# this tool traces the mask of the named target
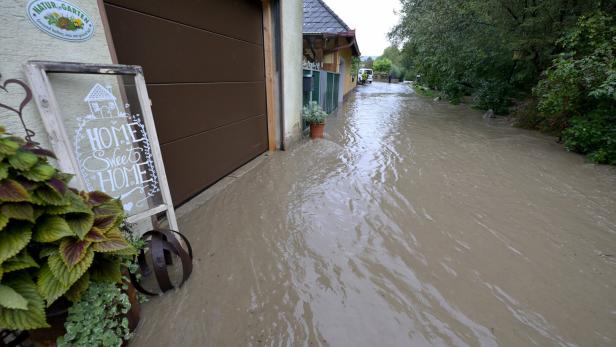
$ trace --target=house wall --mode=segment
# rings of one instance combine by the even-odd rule
[[[338,64],[339,60],[338,55],[338,51],[330,53],[324,55],[322,63],[323,63],[323,67],[322,70],[326,70],[325,71],[338,73],[339,72],[339,68]]]
[[[94,0],[68,0],[87,14],[94,25],[94,32],[91,38],[83,42],[70,42],[55,38],[40,30],[30,21],[26,12],[28,0],[11,0],[2,2],[0,17],[4,29],[0,33],[0,85],[8,79],[18,79],[27,83],[23,65],[29,60],[41,60],[64,61],[111,64],[112,59],[98,5],[102,3]],[[301,130],[301,98],[302,78],[301,74],[302,44],[302,2],[290,2],[284,1],[282,5],[284,114],[284,136],[287,141],[300,138]],[[56,90],[56,95],[64,115],[82,115],[84,104],[80,102],[76,105],[62,104],[63,99],[81,101],[73,96],[80,95],[91,88],[93,82],[85,76],[62,75],[51,78]],[[34,101],[32,101],[22,110],[27,127],[37,133],[33,140],[39,142],[43,148],[52,148]],[[10,132],[21,137],[26,135],[18,116],[0,106],[0,124]],[[26,94],[15,85],[8,85],[8,93],[0,89],[0,103],[12,107],[18,107]],[[117,88],[115,81],[108,81],[107,85]],[[137,229],[142,230],[150,226],[139,225]],[[276,123],[275,128],[281,128]]]
[[[4,29],[0,35],[0,82],[14,78],[26,81],[23,65],[27,60],[49,60],[98,63],[112,63],[112,60],[100,14],[97,1],[87,0],[69,0],[86,12],[94,23],[94,35],[86,42],[68,42],[50,36],[33,25],[26,14],[27,0],[17,0],[15,1],[3,1],[0,17]],[[290,141],[300,138],[301,128],[302,73],[300,68],[302,57],[302,2],[281,1],[282,8],[282,31],[284,107],[284,137]],[[39,114],[33,100],[25,108],[23,112],[27,126],[37,134],[35,140],[47,148],[51,147]],[[25,135],[18,117],[2,110],[0,114],[0,123],[9,131],[19,136]],[[9,105],[19,104],[25,94],[17,91],[18,87],[9,87],[10,94],[0,93],[0,102]],[[76,87],[75,92],[82,92],[84,87]]]
[[[37,28],[29,19],[26,12],[28,0],[17,0],[15,1],[3,1],[0,13],[0,21],[3,27],[0,37],[0,65],[1,83],[8,79],[16,78],[26,82],[23,65],[29,60],[55,60],[79,62],[111,63],[111,58],[96,0],[71,0],[71,2],[86,12],[94,23],[94,32],[92,37],[84,42],[68,42],[50,36]],[[34,101],[30,101],[23,111],[25,121],[28,127],[36,133],[34,139],[47,149],[51,147]],[[25,135],[18,116],[0,108],[0,124],[16,135],[21,136]],[[8,87],[10,95],[0,91],[0,103],[11,105],[18,105],[25,94],[17,91],[18,87]],[[74,86],[73,91],[83,93],[82,87]]]
[[[302,1],[281,1],[282,23],[282,56],[284,112],[284,132],[285,144],[287,147],[298,140],[301,136],[302,129],[301,120],[302,98],[302,71],[301,67],[303,55],[302,52],[302,35],[303,13]]]
[[[352,64],[352,52],[351,48],[345,48],[339,51],[340,55],[340,60],[344,62],[345,66],[344,73],[340,78],[344,80],[344,86],[343,95],[345,96],[352,90],[356,87],[356,81],[354,81],[351,70]]]

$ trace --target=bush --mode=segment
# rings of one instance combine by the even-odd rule
[[[44,310],[62,296],[74,302],[78,301],[92,282],[108,282],[115,283],[121,281],[121,262],[124,257],[132,257],[134,250],[119,228],[125,218],[121,202],[101,192],[80,192],[67,187],[71,176],[56,170],[48,161],[48,157],[53,157],[53,153],[35,146],[5,132],[4,128],[0,128],[0,328],[26,330],[48,327]]]
[[[378,58],[374,61],[373,65],[373,69],[375,73],[380,73],[389,74],[391,70],[392,66],[392,61],[386,58]]]
[[[590,160],[597,163],[616,164],[616,39],[615,19],[599,11],[586,16],[580,17],[576,26],[564,34],[557,42],[565,51],[553,60],[552,65],[544,74],[544,79],[539,82],[533,91],[539,100],[538,109],[546,119],[545,128],[562,131],[562,137],[568,150],[586,154]]]
[[[576,117],[572,118],[569,127],[563,131],[562,136],[567,149],[584,154],[593,162],[601,164],[616,164],[616,115],[598,111],[592,113],[588,118]]]
[[[406,70],[404,76],[404,80],[409,81],[414,81],[416,78],[416,73],[413,71],[409,69],[410,70]]]
[[[450,103],[455,104],[459,104],[465,92],[465,89],[463,85],[454,80],[448,80],[443,86],[443,92],[447,98]]]
[[[530,98],[518,103],[513,107],[511,111],[511,115],[514,120],[514,126],[517,127],[527,129],[541,129],[541,125],[545,119],[537,110],[537,100],[534,98]]]
[[[398,79],[399,77],[399,82],[401,82],[405,81],[406,69],[401,67],[400,69],[399,67],[399,72]]]
[[[474,96],[474,106],[480,109],[485,110],[492,109],[497,114],[507,114],[510,103],[509,92],[510,94],[510,86],[504,82],[496,80],[488,80],[486,81],[482,81],[480,85],[477,89]]]

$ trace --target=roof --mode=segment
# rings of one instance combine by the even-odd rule
[[[345,33],[351,31],[347,24],[339,17],[321,0],[303,0],[303,33],[306,34],[329,33],[333,34],[340,33]]]
[[[89,94],[85,97],[84,101],[87,102],[93,101],[97,101],[116,100],[116,99],[110,91],[102,86],[102,85],[98,83],[90,90]]]

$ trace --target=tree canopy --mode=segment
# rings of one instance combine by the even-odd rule
[[[381,58],[376,59],[373,64],[373,70],[378,73],[384,73],[389,74],[392,67],[392,62],[390,59],[381,57]]]

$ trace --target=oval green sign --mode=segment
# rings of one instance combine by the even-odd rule
[[[28,16],[35,26],[52,37],[68,41],[77,42],[86,41],[93,35],[94,27],[91,17],[78,7],[64,0],[30,0],[27,6],[27,12]]]

